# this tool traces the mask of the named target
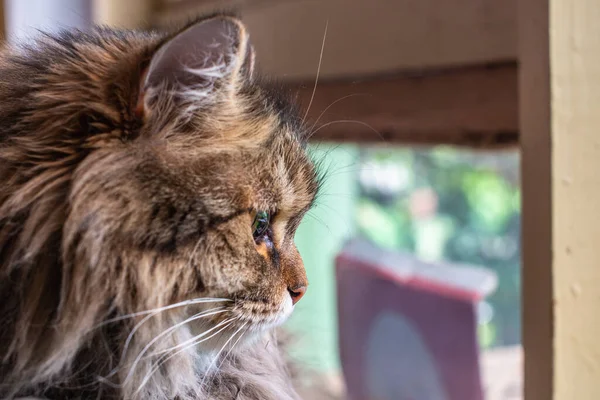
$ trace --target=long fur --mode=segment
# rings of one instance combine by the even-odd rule
[[[293,233],[314,199],[320,182],[305,149],[306,130],[288,100],[263,85],[252,75],[254,56],[244,26],[232,16],[213,16],[169,34],[115,31],[101,27],[90,32],[71,31],[41,36],[27,44],[4,48],[0,53],[0,347],[0,397],[41,396],[45,398],[297,400],[291,373],[274,330],[292,311],[292,291],[307,284],[303,264],[293,243]],[[268,236],[253,239],[252,218],[261,209],[272,213]],[[175,45],[192,41],[191,52],[206,50],[204,57],[191,56],[182,70],[163,60],[188,55]],[[196,32],[215,32],[221,48],[196,43]]]

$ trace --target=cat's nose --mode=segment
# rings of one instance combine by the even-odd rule
[[[288,293],[289,291],[292,301],[293,305],[295,305],[304,295],[308,287],[304,286],[298,286],[300,287],[288,288]]]

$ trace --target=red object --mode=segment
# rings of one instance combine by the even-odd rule
[[[496,276],[485,268],[428,263],[414,257],[380,249],[362,240],[355,240],[347,244],[336,260],[340,348],[343,369],[350,400],[482,400],[483,396],[479,368],[479,353],[476,332],[477,323],[475,303],[495,288]]]

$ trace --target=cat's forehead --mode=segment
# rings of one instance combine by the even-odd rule
[[[318,177],[313,163],[302,144],[296,138],[297,132],[289,125],[285,129],[281,129],[277,137],[273,138],[270,148],[265,150],[265,157],[271,157],[268,172],[271,176],[271,187],[267,187],[265,191],[275,191],[277,198],[277,208],[294,214],[310,207],[317,193],[318,187]]]
[[[300,125],[276,109],[271,108],[260,112],[243,112],[239,108],[237,114],[227,113],[228,120],[204,118],[201,125],[184,133],[175,131],[159,148],[158,153],[163,158],[166,150],[174,171],[184,171],[193,166],[194,176],[204,178],[211,176],[211,182],[234,193],[243,193],[239,207],[254,207],[270,209],[283,209],[296,212],[308,207],[314,199],[318,186],[318,181],[314,165],[306,150],[306,146],[302,139],[304,134]]]
[[[307,162],[305,155],[307,130],[299,117],[293,102],[287,99],[286,95],[253,82],[247,82],[242,90],[213,105],[204,108],[200,103],[195,109],[187,122],[181,125],[176,118],[170,118],[168,114],[158,114],[155,122],[151,119],[146,127],[149,131],[145,136],[152,142],[165,142],[174,154],[195,158],[211,158],[216,154],[230,154],[241,153],[250,158],[258,157],[261,161],[269,163],[274,161],[294,164],[287,167],[296,168]],[[169,121],[163,124],[163,118]]]

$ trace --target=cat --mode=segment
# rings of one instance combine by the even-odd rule
[[[307,150],[308,129],[289,98],[255,74],[255,54],[246,29],[236,16],[217,14],[200,19],[171,34],[111,30],[107,28],[40,35],[36,40],[19,46],[7,45],[0,53],[0,377],[0,397],[14,398],[28,396],[52,399],[187,399],[296,400],[295,375],[281,348],[280,326],[306,291],[308,283],[302,260],[293,242],[295,230],[314,202],[322,179]]]

